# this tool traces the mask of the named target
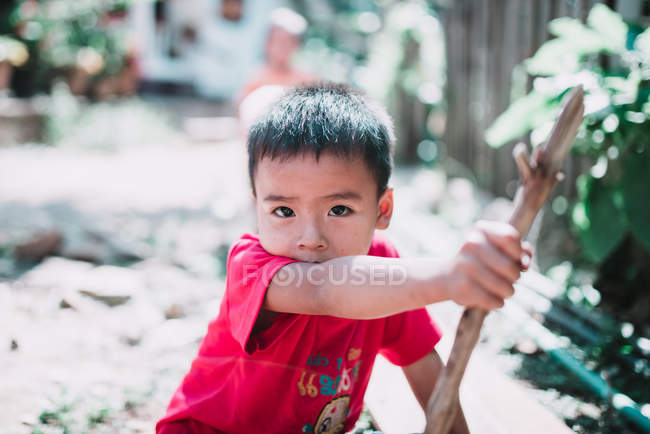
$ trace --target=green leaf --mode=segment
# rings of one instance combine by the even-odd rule
[[[650,153],[647,149],[642,153],[629,152],[624,158],[623,165],[624,168],[622,180],[623,194],[623,207],[628,220],[630,224],[630,228],[635,237],[650,251]]]
[[[645,63],[650,63],[650,28],[645,30],[645,31],[638,35],[634,42],[634,47],[642,56]]]
[[[587,21],[588,25],[604,37],[607,42],[609,49],[615,52],[620,52],[624,50],[628,31],[628,27],[623,20],[620,14],[613,11],[601,3],[597,3],[591,10],[588,16]]]
[[[631,71],[627,77],[605,77],[604,82],[604,87],[611,91],[612,100],[615,105],[619,105],[630,104],[636,101],[638,95],[639,87],[641,80],[640,74],[636,71]]]
[[[592,8],[588,18],[589,27],[584,26],[579,20],[566,17],[555,19],[549,23],[549,31],[558,37],[543,44],[538,50],[533,57],[525,61],[528,72],[533,75],[547,76],[560,74],[578,72],[580,59],[586,55],[605,51],[613,53],[620,53],[625,50],[628,27],[619,15],[600,3]]]
[[[599,179],[589,177],[584,187],[585,196],[575,207],[573,213],[573,221],[586,257],[590,260],[600,264],[605,259],[623,239],[627,229],[627,223],[619,200],[617,200],[618,190]]]
[[[583,25],[579,20],[567,17],[563,17],[552,20],[548,26],[549,32],[562,39],[569,49],[573,50],[578,53],[583,52],[589,52],[598,51],[607,48],[609,45],[603,36],[596,31]]]
[[[528,94],[512,103],[506,111],[500,115],[490,127],[486,130],[485,139],[490,146],[497,148],[508,142],[517,138],[545,122],[554,118],[557,112],[559,101],[556,96],[543,93],[533,90]]]
[[[611,51],[612,45],[605,34],[585,26],[578,20],[566,17],[562,17],[549,22],[549,31],[558,37],[543,44],[538,50],[533,57],[525,61],[526,68],[530,74],[545,76],[576,72],[579,68],[580,59],[587,54],[592,54],[604,51]]]
[[[524,64],[529,74],[543,76],[550,76],[559,74],[576,72],[579,67],[579,55],[574,48],[572,43],[568,40],[563,38],[557,38],[545,42],[537,51],[532,58],[525,60]]]

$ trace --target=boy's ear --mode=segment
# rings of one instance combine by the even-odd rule
[[[388,187],[382,194],[379,199],[378,204],[378,215],[376,225],[376,229],[387,229],[389,225],[393,210],[393,188]]]

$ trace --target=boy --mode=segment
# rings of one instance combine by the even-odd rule
[[[391,169],[391,126],[387,114],[359,93],[341,85],[323,84],[295,89],[279,99],[251,129],[248,142],[250,175],[257,214],[258,234],[245,234],[231,249],[228,260],[226,289],[218,318],[212,322],[189,372],[173,397],[165,417],[157,425],[157,433],[273,432],[336,433],[351,430],[362,409],[363,397],[377,352],[402,368],[419,403],[424,409],[443,365],[434,348],[441,335],[423,307],[449,298],[462,305],[493,309],[501,306],[528,260],[529,249],[522,247],[517,230],[504,223],[479,223],[457,255],[446,261],[426,259],[401,259],[390,243],[375,234],[375,229],[387,229],[393,210],[393,191],[387,185]],[[454,432],[468,432],[461,410],[454,424]]]

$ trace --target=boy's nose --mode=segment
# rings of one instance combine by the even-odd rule
[[[307,224],[304,228],[298,242],[298,247],[302,249],[317,250],[323,250],[327,248],[327,244],[318,227],[314,224]]]

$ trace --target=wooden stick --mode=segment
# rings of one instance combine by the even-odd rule
[[[525,145],[521,143],[512,151],[521,176],[521,184],[517,191],[514,202],[514,211],[508,222],[519,231],[522,239],[525,237],[535,217],[555,185],[563,176],[559,171],[569,149],[575,138],[577,130],[583,119],[584,106],[583,101],[584,93],[581,85],[572,90],[546,144],[535,149],[532,158],[528,158]],[[457,413],[458,392],[460,383],[472,351],[479,337],[482,324],[487,312],[477,308],[467,308],[464,312],[460,320],[456,336],[448,362],[436,384],[436,387],[428,403],[425,434],[448,434]]]

